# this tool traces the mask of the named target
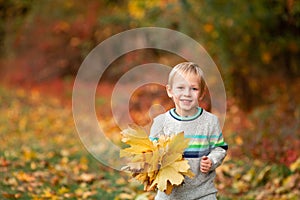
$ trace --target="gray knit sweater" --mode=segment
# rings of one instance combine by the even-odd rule
[[[185,137],[190,139],[189,147],[184,152],[184,158],[189,161],[191,169],[195,175],[195,177],[191,179],[186,177],[182,186],[174,187],[171,194],[167,196],[164,192],[158,191],[155,200],[189,200],[200,199],[208,195],[218,193],[214,185],[214,179],[216,175],[215,170],[222,162],[225,156],[228,147],[223,138],[217,117],[201,108],[198,108],[198,113],[194,116],[185,118],[176,114],[175,109],[172,109],[167,112],[156,117],[153,122],[150,132],[150,139],[154,140],[158,138],[160,134],[168,135],[184,131]],[[211,171],[207,174],[200,173],[200,161],[202,156],[207,155],[212,160],[213,164]]]

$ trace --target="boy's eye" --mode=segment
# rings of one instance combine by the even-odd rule
[[[192,88],[192,90],[197,91],[198,91],[198,88]]]
[[[179,86],[176,88],[181,90],[185,88],[184,87],[180,86]]]

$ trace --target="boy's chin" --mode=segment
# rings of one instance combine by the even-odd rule
[[[191,113],[195,112],[195,107],[187,106],[181,106],[181,110],[185,113]]]
[[[181,110],[186,111],[193,111],[197,108],[193,105],[191,104],[183,104],[179,107],[181,107]]]

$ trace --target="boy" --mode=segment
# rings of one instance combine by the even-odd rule
[[[151,127],[150,134],[150,139],[155,140],[162,134],[168,135],[184,131],[185,137],[190,139],[189,147],[184,152],[184,158],[189,161],[191,169],[196,176],[190,179],[186,177],[183,185],[174,188],[170,196],[159,190],[154,200],[173,200],[212,199],[216,199],[217,190],[214,186],[215,170],[222,162],[225,157],[228,147],[224,140],[220,129],[218,120],[216,116],[206,111],[198,106],[198,100],[202,98],[205,89],[205,85],[203,77],[203,73],[199,66],[190,62],[185,62],[177,65],[173,68],[169,75],[168,85],[166,86],[167,94],[173,101],[176,107],[160,115],[155,118]]]

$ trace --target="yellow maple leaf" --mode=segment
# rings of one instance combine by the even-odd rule
[[[145,131],[145,130],[138,126],[134,125],[129,125],[129,128],[124,130],[121,132],[122,136],[123,136],[122,141],[124,141],[136,138],[141,139],[149,140],[148,139],[148,135]]]
[[[187,160],[180,160],[178,161],[177,161],[171,164],[170,166],[171,166],[176,169],[179,171],[177,172],[189,172],[187,171],[191,168],[190,167]]]
[[[168,148],[167,151],[172,153],[174,152],[179,153],[183,154],[181,153],[183,152],[186,147],[187,149],[190,140],[189,139],[184,137],[184,132],[181,132],[177,134],[172,136],[171,137],[170,141],[167,148]]]
[[[177,169],[176,169],[171,166],[166,166],[166,167],[159,171],[156,178],[155,179],[152,184],[151,187],[152,189],[152,187],[157,185],[157,188],[162,191],[165,191],[167,188],[167,181],[168,181],[173,185],[177,185],[181,184],[184,179],[184,176],[177,171]]]
[[[189,141],[189,139],[185,138],[184,137],[184,133],[182,132],[175,135],[171,136],[170,140],[166,143],[166,147],[165,154],[163,155],[161,163],[162,167],[167,166],[171,164],[177,160],[181,160],[184,149],[188,147]]]
[[[134,178],[144,184],[146,190],[154,190],[156,188],[169,194],[172,190],[174,186],[177,186],[183,183],[185,176],[192,178],[194,175],[191,170],[187,160],[184,160],[183,155],[184,150],[188,147],[189,139],[185,138],[183,132],[169,136],[161,135],[157,141],[151,141],[145,131],[139,127],[135,126],[136,127],[131,126],[130,128],[123,131],[122,134],[122,141],[130,146],[121,150],[120,155],[122,157],[126,157],[129,161],[124,169],[131,172]]]
[[[138,154],[140,153],[153,151],[154,146],[152,142],[150,141],[146,132],[141,128],[137,126],[131,125],[131,127],[122,131],[122,142],[126,143],[127,144],[131,147],[121,150],[120,155],[120,157],[130,156],[130,154]]]

